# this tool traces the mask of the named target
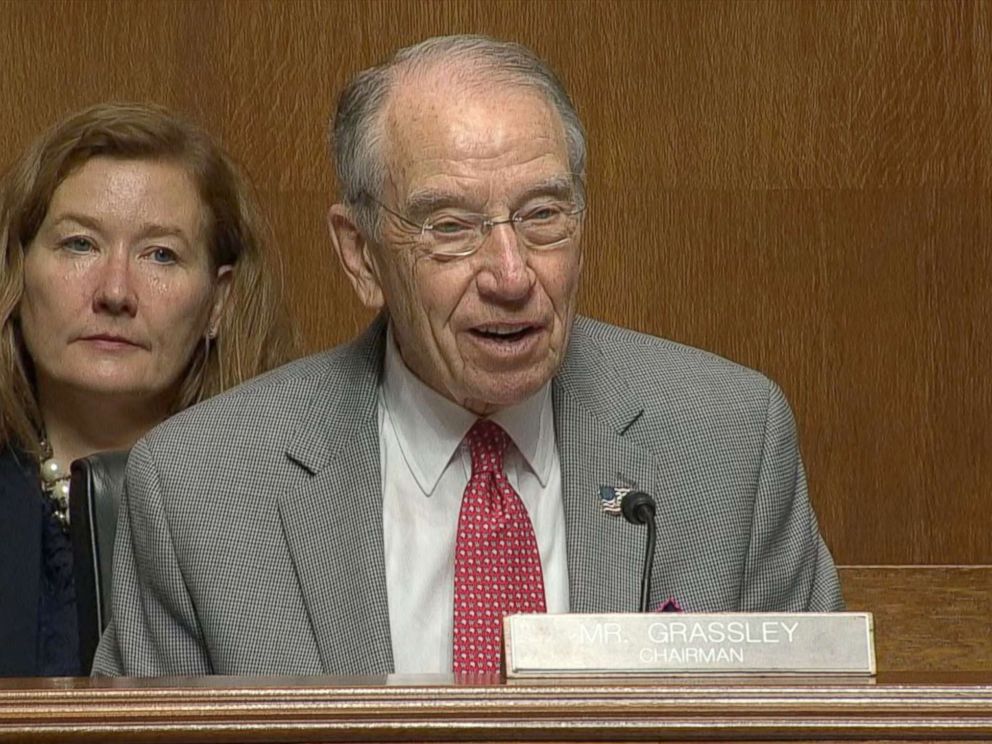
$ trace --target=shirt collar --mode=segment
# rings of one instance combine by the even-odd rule
[[[422,382],[406,365],[399,352],[390,326],[387,334],[381,400],[388,420],[392,425],[405,460],[424,494],[432,493],[459,446],[478,416],[444,397]],[[493,414],[490,418],[502,427],[543,486],[547,485],[551,472],[555,442],[550,381],[524,401]]]

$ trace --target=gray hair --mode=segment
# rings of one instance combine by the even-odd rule
[[[369,197],[380,199],[386,175],[382,144],[383,136],[382,114],[399,73],[420,70],[442,63],[462,64],[466,84],[489,87],[494,83],[532,88],[540,93],[557,112],[564,128],[570,168],[578,193],[583,196],[586,167],[586,140],[585,131],[569,95],[552,69],[526,46],[481,35],[455,35],[434,37],[400,50],[387,63],[360,72],[341,93],[331,128],[330,138],[343,200],[352,210],[359,228],[371,239],[379,239],[378,207]]]

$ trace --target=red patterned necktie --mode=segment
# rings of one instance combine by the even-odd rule
[[[455,547],[453,669],[457,673],[498,673],[502,618],[509,613],[546,612],[542,570],[535,534],[524,505],[503,471],[504,454],[510,440],[503,429],[489,420],[478,420],[466,437],[471,452],[472,472],[461,503]]]

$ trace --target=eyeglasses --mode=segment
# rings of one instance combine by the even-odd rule
[[[390,208],[366,192],[365,197],[404,224],[417,230],[417,240],[427,254],[439,258],[456,258],[467,257],[477,252],[494,227],[504,224],[510,225],[519,241],[529,249],[544,251],[562,247],[574,236],[585,208],[584,204],[552,199],[527,206],[515,212],[505,219],[494,219],[480,214],[457,210],[449,210],[420,222],[411,219]]]

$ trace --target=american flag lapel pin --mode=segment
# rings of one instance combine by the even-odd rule
[[[628,487],[618,487],[602,485],[599,488],[600,505],[603,513],[615,516],[621,515],[621,503],[624,496],[632,490]]]

